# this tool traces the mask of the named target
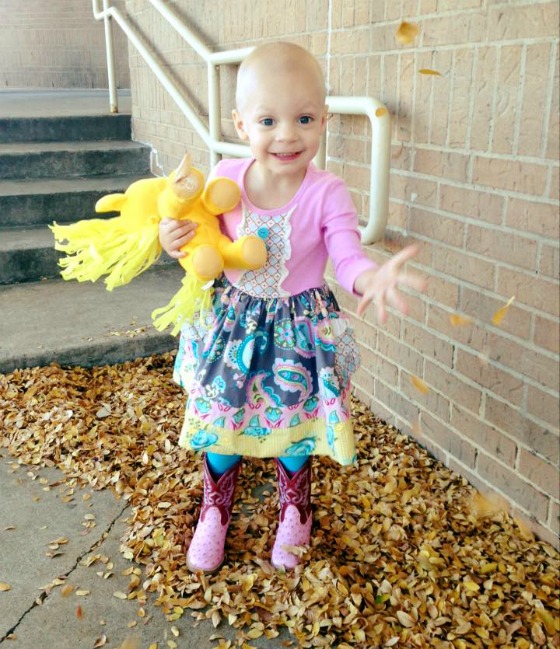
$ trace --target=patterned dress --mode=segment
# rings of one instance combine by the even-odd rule
[[[251,234],[261,237],[267,245],[268,261],[262,269],[224,276],[214,283],[213,312],[203,321],[183,328],[174,373],[175,380],[187,391],[186,413],[179,443],[185,447],[219,454],[270,457],[317,454],[330,456],[341,464],[351,464],[355,458],[355,446],[349,407],[350,379],[359,361],[354,335],[348,321],[340,311],[333,293],[323,282],[294,294],[286,286],[290,271],[289,265],[296,248],[301,247],[301,237],[294,237],[294,219],[300,218],[299,208],[307,204],[306,197],[314,184],[308,179],[306,192],[279,210],[259,210],[243,195],[239,214],[231,219],[229,236]],[[227,175],[242,185],[243,175],[248,167],[248,161],[225,161],[218,166],[217,175]],[[361,269],[372,266],[357,247],[349,252],[361,258],[350,265]],[[315,230],[312,244],[316,246],[320,234]],[[306,261],[313,266],[313,258]]]

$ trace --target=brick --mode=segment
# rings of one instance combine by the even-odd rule
[[[474,61],[475,55],[472,47],[454,50],[453,73],[449,105],[449,126],[447,142],[448,146],[456,148],[462,148],[466,146],[470,127],[470,102],[464,99],[470,96],[474,74]]]
[[[484,452],[480,452],[477,458],[477,471],[479,475],[505,494],[534,516],[541,522],[546,521],[548,514],[548,500],[547,496],[527,482],[516,471],[506,467]]]
[[[539,196],[543,196],[546,185],[547,169],[544,165],[533,163],[475,155],[473,165],[473,182],[484,186]]]
[[[520,454],[518,470],[522,476],[551,496],[556,500],[560,500],[560,483],[558,479],[558,467],[551,464],[546,460],[532,453],[522,449]]]
[[[550,199],[558,201],[560,197],[560,166],[556,165],[551,167],[550,172],[550,178],[549,187],[550,185],[549,195]]]
[[[538,268],[539,271],[542,275],[547,276],[555,280],[560,276],[560,260],[559,255],[560,251],[557,244],[548,245],[546,244],[542,244],[541,249],[541,253]]]
[[[439,207],[442,210],[463,216],[467,216],[478,220],[483,223],[498,225],[502,224],[504,204],[504,198],[502,196],[485,191],[474,190],[470,188],[440,183],[440,190],[439,194],[440,200]],[[442,176],[446,173],[442,170]]]
[[[435,215],[433,212],[414,207],[410,210],[409,228],[410,232],[420,236],[421,238],[432,239],[457,248],[463,247],[465,226],[463,221],[450,217]]]
[[[560,503],[556,502],[551,502],[550,509],[550,513],[548,521],[549,526],[551,530],[555,537],[553,541],[548,541],[558,549],[558,540],[560,536]]]
[[[434,254],[434,268],[444,274],[487,289],[493,289],[495,282],[495,267],[493,263],[461,251],[442,247],[438,253]]]
[[[518,302],[524,304],[540,311],[544,314],[547,314],[555,316],[559,316],[559,304],[558,283],[549,279],[520,271],[504,267],[499,267],[497,275],[497,291],[503,295],[515,295]]]
[[[477,226],[469,224],[467,228],[467,246],[470,251],[492,259],[496,259],[517,267],[532,270],[536,268],[537,243],[534,238],[523,237],[518,234],[514,234],[508,230]]]
[[[527,412],[534,417],[546,422],[558,430],[560,423],[560,406],[558,392],[558,384],[554,394],[544,391],[534,386],[529,385],[527,391]]]
[[[459,405],[454,404],[452,409],[451,418],[451,425],[458,430],[478,448],[482,449],[493,457],[498,459],[508,466],[513,468],[515,463],[517,448],[516,443],[493,426],[487,424],[479,417],[471,412],[467,411]]]
[[[388,385],[376,379],[374,390],[374,396],[390,410],[398,414],[398,416],[412,422],[417,413],[417,408],[414,403],[391,385]]]
[[[517,124],[519,120],[519,91],[523,49],[520,44],[501,47],[498,57],[499,62],[496,81],[494,110],[492,115],[494,127],[493,129],[491,151],[498,153],[512,154],[515,150],[515,136]]]
[[[445,151],[417,146],[415,149],[413,170],[419,173],[437,177],[439,179],[444,177],[448,180],[453,180],[461,182],[467,182],[468,176],[468,171],[469,157],[464,154],[452,151]]]
[[[385,331],[379,331],[378,336],[378,349],[379,353],[389,360],[393,361],[413,374],[418,375],[422,373],[423,365],[424,360],[422,354],[393,336],[389,336]]]
[[[487,326],[491,323],[493,316],[497,310],[505,305],[506,299],[489,296],[478,290],[465,287],[462,292],[460,305],[462,313],[468,314],[476,319],[478,327],[482,328],[483,342],[488,343]],[[500,331],[509,333],[524,341],[530,339],[532,315],[530,310],[522,308],[514,301],[500,325]],[[480,352],[484,351],[480,343],[482,338],[475,332],[472,337],[472,341],[476,345],[475,349]]]
[[[482,365],[479,358],[476,354],[472,354],[461,349],[457,349],[456,368],[457,372],[475,382],[487,391],[498,397],[506,400],[510,403],[519,407],[522,405],[524,382],[522,378],[511,373],[492,364]],[[463,401],[458,401],[463,405]]]
[[[533,342],[537,345],[551,352],[559,354],[560,350],[560,326],[557,320],[552,319],[537,315],[535,315],[534,337]]]
[[[552,238],[556,239],[558,234],[559,216],[559,210],[558,205],[548,202],[517,198],[509,196],[506,200],[505,225],[509,227],[524,233],[530,232]]]
[[[560,447],[558,434],[528,418],[521,410],[505,402],[487,395],[485,407],[485,421],[506,432],[511,438],[519,441],[522,445],[547,458],[553,463],[557,463],[560,459]]]
[[[547,113],[547,106],[551,49],[551,45],[547,43],[527,44],[521,111],[519,115],[519,138],[517,152],[521,155],[539,156],[543,154],[545,149],[545,123],[542,116]]]
[[[497,84],[496,80],[497,68],[497,56],[498,48],[491,46],[481,46],[475,50],[476,57],[475,62],[476,70],[471,91],[476,98],[471,123],[470,145],[473,150],[488,151],[490,146],[491,130],[494,120],[493,106]]]
[[[489,40],[516,40],[547,37],[556,38],[558,34],[559,14],[558,2],[533,3],[529,1],[516,6],[508,2],[507,11],[502,7],[493,7],[489,9],[487,16]]]
[[[416,88],[425,86],[430,93],[431,106],[430,133],[429,143],[434,145],[449,146],[449,133],[450,117],[448,105],[449,101],[450,83],[453,67],[453,52],[445,50],[436,50],[429,59],[423,60],[419,55],[418,69],[423,67],[435,69],[441,73],[442,77],[435,76],[417,75]],[[418,106],[418,98],[415,105]]]
[[[458,308],[459,298],[459,286],[457,282],[447,277],[435,275],[431,273],[428,279],[428,285],[424,294],[426,298],[448,307],[453,311]]]
[[[391,178],[391,195],[395,198],[426,207],[435,207],[437,202],[437,186],[434,181],[421,178],[416,174],[405,174],[394,172]]]
[[[471,43],[483,42],[486,38],[486,17],[485,12],[468,12],[464,12],[449,14],[441,16],[426,18],[423,22],[423,33],[424,35],[423,46],[432,48],[444,45],[457,45],[464,46],[464,42]]]
[[[442,422],[449,422],[450,416],[450,402],[447,394],[435,391],[431,383],[431,376],[421,376],[417,377],[425,381],[430,389],[427,394],[420,392],[411,382],[412,376],[406,372],[402,371],[400,375],[400,384],[401,392],[413,403],[417,406],[428,411],[439,418]]]
[[[402,340],[408,345],[419,352],[426,357],[436,359],[439,363],[451,367],[453,355],[453,347],[450,341],[444,339],[435,334],[413,324],[404,321],[402,329]]]
[[[481,401],[482,396],[480,388],[464,380],[460,371],[443,368],[436,364],[426,360],[424,370],[424,379],[430,388],[446,396],[452,403],[456,403],[476,414],[480,411]]]
[[[471,469],[475,467],[476,457],[477,454],[476,447],[471,441],[463,436],[447,424],[442,423],[430,414],[423,413],[421,430],[424,438],[428,438],[437,445],[444,449],[460,462]]]
[[[557,50],[551,97],[550,114],[547,131],[545,155],[549,159],[557,162],[560,157],[560,120],[557,118],[560,111],[559,67],[560,59],[560,52]]]

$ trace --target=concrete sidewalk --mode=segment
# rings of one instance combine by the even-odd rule
[[[177,647],[181,649],[217,647],[219,641],[211,636],[235,640],[236,630],[223,624],[216,629],[208,620],[195,627],[193,618],[187,613],[173,624],[166,620],[161,610],[148,600],[143,618],[139,616],[138,601],[121,599],[114,593],[127,593],[130,580],[123,572],[137,566],[123,558],[119,548],[129,510],[123,501],[118,501],[110,491],[72,490],[64,483],[64,476],[58,469],[40,469],[20,465],[4,449],[0,449],[0,582],[0,589],[0,645],[17,649],[119,649],[123,647],[138,649]],[[290,636],[286,633],[276,640],[251,640],[249,645],[260,649],[282,647]],[[104,559],[87,566],[83,560],[93,555],[101,555]],[[73,587],[72,593],[66,595],[60,584],[53,586],[57,579]]]

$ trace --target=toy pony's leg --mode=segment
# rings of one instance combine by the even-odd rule
[[[207,282],[219,276],[224,268],[224,260],[220,252],[210,245],[201,245],[187,255],[186,257],[179,260],[181,265],[185,270],[189,274],[204,282]]]
[[[244,236],[233,242],[226,237],[220,238],[219,248],[227,267],[244,269],[245,270],[253,270],[262,267],[266,263],[267,255],[266,246],[263,240],[255,236]]]

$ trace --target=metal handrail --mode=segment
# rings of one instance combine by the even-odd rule
[[[116,21],[127,37],[141,55],[210,151],[212,167],[216,164],[221,154],[236,157],[250,157],[250,150],[247,145],[225,142],[222,138],[220,122],[221,111],[219,77],[219,65],[240,63],[255,48],[251,47],[220,52],[212,52],[172,9],[161,0],[149,0],[152,5],[207,64],[208,78],[208,100],[209,118],[207,126],[187,101],[170,75],[158,61],[155,53],[144,41],[120,10],[110,4],[110,0],[102,0],[103,9],[100,8],[99,0],[92,0],[94,19],[104,22],[110,103],[110,112],[118,112],[118,105],[112,31],[112,18]],[[370,205],[368,222],[365,227],[360,227],[362,244],[370,244],[380,240],[383,236],[387,225],[389,194],[390,144],[390,116],[383,103],[371,97],[329,96],[327,102],[330,113],[367,116],[370,122],[372,131],[370,171]],[[326,146],[324,141],[316,158],[317,165],[324,168],[326,163]]]

